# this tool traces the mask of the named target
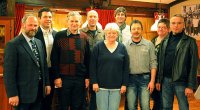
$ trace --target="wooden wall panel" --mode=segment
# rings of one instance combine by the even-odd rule
[[[8,99],[6,95],[5,88],[3,80],[3,77],[1,73],[0,76],[0,110],[12,110],[12,108],[8,103]]]
[[[16,2],[21,3],[25,3],[26,5],[33,6],[45,6],[57,8],[69,8],[84,9],[89,8],[90,5],[89,0],[16,0]]]

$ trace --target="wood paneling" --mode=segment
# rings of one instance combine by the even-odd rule
[[[72,8],[81,9],[85,9],[89,7],[90,5],[89,0],[16,0],[16,2],[21,3],[25,3],[26,5],[35,6],[45,6],[57,8]]]
[[[0,23],[1,29],[0,27],[1,31],[0,29],[1,33],[0,38],[0,74],[4,73],[3,72],[3,68],[4,58],[3,59],[4,55],[4,50],[6,43],[7,42],[14,37],[14,18],[12,17],[4,17],[0,16]]]
[[[3,76],[4,75],[0,74],[0,110],[12,110],[12,108],[8,103],[8,99],[6,95],[5,88],[3,80]]]
[[[1,15],[0,20],[0,25],[2,30],[1,33],[0,51],[0,110],[11,110],[11,106],[9,106],[8,101],[5,90],[5,88],[3,80],[3,66],[4,58],[3,60],[4,56],[4,50],[6,42],[7,42],[14,37],[14,18],[12,17],[2,17]]]
[[[37,6],[41,8],[41,7],[45,6],[53,8],[60,8],[78,10],[82,11],[86,11],[86,8],[95,7],[102,9],[111,9],[115,10],[116,8],[120,6],[124,6],[127,10],[127,14],[130,16],[145,17],[152,17],[153,19],[153,14],[156,10],[157,12],[159,8],[163,8],[161,9],[166,13],[168,13],[168,9],[169,9],[168,5],[164,4],[151,3],[145,2],[139,2],[124,0],[103,0],[103,3],[102,0],[94,0],[100,2],[97,4],[101,6],[94,6],[95,4],[92,5],[90,2],[92,0],[62,0],[58,2],[59,1],[51,0],[17,0],[15,1],[19,3],[23,3],[27,6]]]
[[[158,6],[156,5],[159,5],[155,3],[141,2],[134,1],[122,0],[111,0],[111,5],[127,6],[136,7],[151,8],[158,8]],[[168,9],[169,8],[167,4],[159,4],[160,7],[162,7],[162,9]]]

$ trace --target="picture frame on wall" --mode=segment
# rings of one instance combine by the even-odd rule
[[[182,14],[184,18],[185,24],[185,30],[186,34],[190,36],[196,38],[194,39],[200,40],[200,4],[196,4],[194,5],[182,6]]]

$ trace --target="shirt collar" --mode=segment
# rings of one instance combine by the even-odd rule
[[[141,41],[136,45],[145,45],[145,42],[143,37],[142,36]],[[129,45],[133,44],[135,45],[137,44],[133,42],[132,39],[129,39],[128,43]]]
[[[68,28],[67,30],[67,36],[71,35],[72,34],[69,30]],[[80,34],[80,32],[81,31],[77,30],[77,34]]]
[[[40,27],[43,33],[52,33],[53,31],[51,28],[49,31],[45,30],[40,24]]]
[[[89,30],[88,25],[82,29],[84,33],[85,32],[88,32]],[[100,33],[101,31],[102,30],[97,27],[99,26],[96,26],[96,31]]]

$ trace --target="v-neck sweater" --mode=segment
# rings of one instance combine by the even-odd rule
[[[114,52],[110,52],[107,48],[103,40],[102,42],[97,43],[93,49],[91,55],[90,69],[90,73],[91,83],[93,84],[97,83],[98,84],[100,88],[113,89],[118,89],[123,85],[125,85],[126,86],[128,81],[129,67],[129,60],[127,52],[125,47],[122,43],[118,43],[118,45]]]

